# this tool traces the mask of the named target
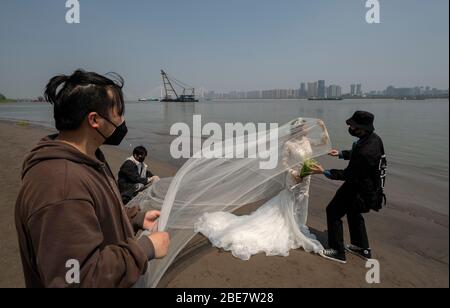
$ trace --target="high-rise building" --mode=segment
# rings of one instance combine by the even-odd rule
[[[270,99],[274,98],[272,96],[272,91],[270,90],[263,90],[262,93],[262,98],[265,99]]]
[[[361,96],[363,95],[362,89],[362,85],[361,84],[357,84],[356,87],[356,95]]]
[[[353,84],[351,86],[350,94],[353,96],[357,95],[356,94],[356,86],[357,85]]]
[[[297,95],[295,94],[299,91],[297,91],[293,89],[288,89],[287,92],[287,97],[288,99],[292,99],[296,98]]]
[[[326,96],[325,80],[319,80],[318,83],[318,98],[325,98]]]
[[[309,82],[308,85],[308,98],[317,98],[318,96],[318,86],[317,82]]]
[[[385,93],[387,96],[400,97],[411,97],[418,96],[421,94],[420,89],[419,87],[409,88],[398,88],[391,86],[390,86],[386,89]]]
[[[395,94],[395,87],[391,86],[388,86],[385,92],[385,95],[388,96],[394,96]]]
[[[262,91],[262,98],[265,99],[279,99],[281,96],[280,90],[278,89],[274,89],[272,90],[266,90]]]
[[[306,85],[303,81],[303,83],[301,83],[300,88],[299,98],[306,98],[307,96]]]
[[[336,85],[331,85],[328,87],[328,91],[327,96],[329,98],[340,98],[342,95],[342,88],[340,86]]]
[[[279,89],[278,92],[279,90],[278,94],[279,92],[277,99],[287,99],[288,97],[288,90],[286,89]]]

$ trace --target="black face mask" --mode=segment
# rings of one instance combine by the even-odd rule
[[[116,125],[111,121],[108,118],[101,116],[110,123],[116,128],[114,132],[108,137],[104,136],[97,128],[97,132],[105,139],[104,143],[105,145],[109,145],[118,146],[122,142],[128,131],[125,121],[120,125],[118,126]]]
[[[135,157],[138,162],[143,163],[145,161],[146,157],[145,156],[141,157],[143,156],[137,158]]]
[[[353,129],[350,127],[349,127],[348,131],[351,136],[359,138],[362,136],[361,133],[358,132],[358,129]]]

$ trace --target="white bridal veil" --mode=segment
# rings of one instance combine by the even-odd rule
[[[286,142],[307,138],[312,149],[309,159],[327,154],[331,148],[330,140],[324,123],[319,119],[301,118],[292,121],[280,127],[249,135],[234,137],[232,142],[228,140],[202,150],[201,158],[191,158],[183,165],[174,178],[163,179],[133,199],[127,206],[138,205],[146,210],[151,208],[161,210],[158,229],[169,232],[171,239],[168,255],[164,259],[151,261],[142,286],[149,287],[156,287],[161,278],[183,248],[195,235],[194,226],[198,219],[205,213],[221,211],[231,212],[245,205],[270,198],[284,189],[286,171],[291,168],[299,168],[303,162],[283,160],[283,149]],[[267,161],[269,153],[278,157],[274,169],[261,169],[261,163]],[[209,158],[211,153],[221,150],[220,157],[235,157],[233,158]],[[251,159],[246,153],[256,153]]]

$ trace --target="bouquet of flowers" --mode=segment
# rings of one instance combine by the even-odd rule
[[[308,159],[304,161],[303,166],[300,172],[300,177],[303,178],[312,174],[312,167],[313,167],[318,163],[314,160],[312,159]]]

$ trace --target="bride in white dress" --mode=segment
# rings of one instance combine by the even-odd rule
[[[166,271],[187,244],[200,232],[207,236],[215,246],[231,251],[237,257],[247,261],[253,254],[264,253],[271,255],[287,256],[291,249],[301,248],[310,252],[320,252],[322,246],[309,231],[307,224],[310,177],[305,177],[300,181],[298,175],[305,160],[325,155],[331,150],[331,142],[325,124],[320,119],[300,118],[276,128],[258,132],[256,135],[233,137],[233,142],[218,143],[218,149],[224,147],[220,154],[235,152],[235,148],[243,152],[256,153],[255,157],[242,158],[238,155],[231,157],[222,156],[210,158],[205,157],[189,159],[178,171],[175,177],[161,180],[134,198],[128,206],[138,205],[145,210],[154,209],[161,210],[158,226],[158,230],[169,232],[172,241],[166,258],[151,261],[143,283],[146,287],[156,287]],[[230,213],[246,205],[269,199],[266,203],[251,215],[237,216]],[[275,169],[265,169],[261,167],[261,162],[277,159]],[[207,151],[217,151],[215,146]]]
[[[294,168],[289,169],[285,176],[285,189],[250,215],[239,216],[226,212],[205,213],[194,226],[195,232],[200,232],[209,239],[214,246],[229,251],[237,258],[248,261],[254,254],[264,253],[268,256],[288,256],[291,249],[303,248],[307,252],[319,253],[323,249],[322,245],[310,231],[307,225],[309,190],[311,177],[307,176],[299,181],[299,174],[305,160],[311,157],[312,151],[311,144],[308,138],[304,136],[287,142],[283,145],[283,152],[282,163],[287,166],[289,161],[299,162]]]

